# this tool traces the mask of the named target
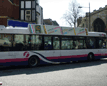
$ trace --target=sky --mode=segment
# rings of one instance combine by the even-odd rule
[[[65,26],[70,27],[70,26],[66,21],[62,19],[64,13],[68,10],[69,6],[69,3],[73,0],[40,0],[39,3],[40,1],[40,5],[43,9],[43,18],[45,19],[49,19],[49,18],[53,20],[56,20],[60,26]],[[89,7],[89,2],[90,4],[90,12],[94,12],[92,11],[96,9],[97,10],[101,7],[105,7],[106,4],[107,6],[107,0],[76,0],[77,4],[78,2],[80,6],[85,7]],[[89,8],[81,8],[82,11],[81,16],[84,16],[86,12],[89,12]]]

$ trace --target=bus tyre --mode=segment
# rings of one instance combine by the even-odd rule
[[[31,59],[28,60],[28,65],[29,67],[33,67],[37,66],[39,61],[37,57],[33,56],[29,58]]]
[[[90,54],[88,54],[87,60],[90,61],[94,60],[94,56],[91,52]]]

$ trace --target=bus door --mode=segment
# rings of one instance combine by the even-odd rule
[[[49,57],[50,60],[52,56],[53,57],[52,42],[52,36],[44,36],[44,47],[45,53],[45,57]]]
[[[53,39],[53,56],[59,58],[60,58],[61,55],[60,50],[60,37],[58,36],[54,36]]]

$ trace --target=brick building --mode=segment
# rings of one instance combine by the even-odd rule
[[[7,26],[7,19],[19,19],[19,1],[17,0],[0,0],[0,25],[3,25]]]
[[[32,23],[43,24],[43,9],[39,4],[39,0],[0,0],[0,25],[3,25],[8,26],[8,21],[10,20],[14,20],[16,21],[15,22],[19,22],[20,24],[20,22],[24,23],[22,22]],[[14,23],[13,27],[14,26],[16,26],[19,24]],[[13,22],[14,22],[14,21],[11,21]]]

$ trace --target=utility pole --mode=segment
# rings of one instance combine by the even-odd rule
[[[36,10],[36,6],[37,0],[35,0],[35,20],[37,25],[37,17]]]
[[[89,30],[90,31],[91,31],[90,24],[90,4],[89,2],[89,7],[84,7],[80,6],[77,8],[89,8],[89,15],[88,13],[89,19],[89,28],[88,26]]]
[[[90,24],[90,2],[89,5],[89,31],[91,31]]]

